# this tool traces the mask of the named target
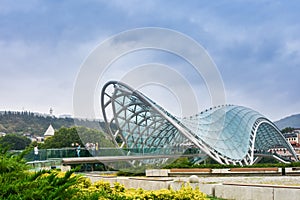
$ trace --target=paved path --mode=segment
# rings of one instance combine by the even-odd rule
[[[242,176],[236,177],[238,176],[230,177],[210,177],[206,176],[208,177],[199,177],[200,182],[203,183],[229,183],[227,182],[233,183],[231,182],[238,183],[243,183],[260,184],[289,185],[295,185],[300,186],[300,176]]]
[[[283,185],[290,186],[300,186],[300,176],[202,176],[204,177],[198,176],[199,178],[199,182],[202,183],[206,184],[219,183],[239,183],[260,184]],[[129,178],[136,179],[140,178],[145,180],[168,181],[187,181],[189,177],[188,176],[186,177],[157,177],[153,178],[149,177],[117,177],[120,178],[125,178],[125,179]],[[86,173],[85,176],[89,177],[93,182],[102,179],[102,177],[104,177],[108,178],[108,176],[103,176],[96,172],[91,172],[93,173]]]

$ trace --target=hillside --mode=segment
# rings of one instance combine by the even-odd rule
[[[280,130],[281,129],[288,127],[296,128],[300,128],[300,114],[295,114],[297,115],[292,115],[279,120],[275,122],[274,122],[277,126]]]
[[[18,112],[6,111],[4,112],[0,112],[0,132],[9,133],[27,134],[31,134],[35,135],[42,136],[47,129],[50,123],[53,127],[56,131],[62,127],[71,127],[75,125],[73,118],[59,118],[48,116],[44,116],[29,112]],[[92,121],[88,120],[76,120],[77,124],[90,128],[96,128],[100,125],[104,129],[104,123],[96,120]]]
[[[49,116],[39,115],[35,113],[27,112],[0,111],[0,132],[8,133],[31,134],[35,135],[42,136],[47,129],[50,123],[56,131],[62,127],[71,127],[75,125],[73,118],[58,118]],[[279,129],[283,129],[287,127],[300,128],[300,113],[295,115],[289,116],[275,122]],[[104,122],[97,120],[92,121],[90,120],[80,120],[76,119],[76,124],[82,126],[97,129],[99,126],[99,122],[102,129],[105,130],[105,126]]]

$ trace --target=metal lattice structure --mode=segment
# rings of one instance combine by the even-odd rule
[[[104,119],[117,147],[131,149],[127,153],[128,155],[147,154],[159,155],[160,154],[182,154],[191,146],[197,150],[197,156],[194,160],[198,162],[209,156],[221,164],[226,164],[251,165],[257,161],[259,157],[257,152],[261,153],[269,154],[269,150],[279,146],[285,148],[290,154],[292,160],[298,160],[295,152],[291,145],[287,142],[276,126],[264,116],[253,110],[242,106],[226,105],[216,107],[208,109],[194,116],[181,119],[173,116],[146,96],[123,83],[112,81],[103,86],[101,97],[101,103]]]

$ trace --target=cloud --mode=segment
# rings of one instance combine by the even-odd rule
[[[204,27],[206,38],[206,46],[220,70],[224,80],[229,102],[232,102],[256,108],[273,119],[278,119],[281,115],[286,115],[290,112],[299,112],[299,105],[295,102],[297,90],[297,85],[300,85],[300,81],[295,76],[298,70],[299,63],[298,54],[299,50],[297,44],[300,27],[296,21],[297,16],[294,5],[278,3],[274,5],[270,5],[266,2],[262,4],[250,4],[241,12],[233,12],[238,6],[234,4],[227,5],[226,9],[219,12],[213,12],[209,16],[213,19],[206,21],[201,19],[201,15],[193,18],[193,23]],[[283,107],[281,102],[285,102]],[[286,12],[287,9],[292,12]],[[252,16],[251,13],[257,13]]]
[[[158,26],[177,30],[188,35],[204,46],[218,67],[223,78],[229,103],[241,104],[255,108],[274,120],[290,113],[300,112],[298,92],[300,80],[297,76],[299,72],[300,36],[299,14],[300,4],[296,2],[272,1],[236,1],[229,3],[225,1],[212,2],[208,1],[190,1],[186,4],[179,1],[164,2],[160,1],[80,1],[46,1],[42,2],[33,0],[24,2],[1,1],[0,10],[0,71],[0,90],[4,96],[0,101],[3,108],[19,109],[23,104],[30,109],[43,110],[50,104],[61,105],[57,112],[70,112],[73,84],[80,65],[96,45],[107,37],[128,29],[147,26]],[[193,75],[193,70],[185,71],[186,64],[179,59],[161,52],[155,55],[148,55],[147,51],[142,57],[136,56],[126,58],[122,63],[135,66],[144,62],[157,60],[161,63],[165,63],[184,73],[189,80],[197,87],[204,84],[197,84],[197,77]],[[176,41],[160,36],[161,42],[176,43]],[[127,69],[119,68],[114,71],[122,73]],[[43,99],[48,94],[52,94],[52,99]],[[121,41],[125,45],[129,45],[128,41]]]
[[[0,41],[0,51],[1,69],[0,77],[1,105],[0,110],[20,110],[24,108],[31,111],[48,112],[49,107],[53,107],[57,113],[72,113],[72,94],[74,82],[76,78],[77,72],[86,56],[94,47],[97,40],[91,41],[88,43],[77,43],[70,41],[63,41],[57,46],[43,44],[39,43],[27,42],[21,40],[17,41]]]

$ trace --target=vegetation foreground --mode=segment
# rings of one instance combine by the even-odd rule
[[[116,183],[112,186],[107,182],[100,181],[93,183],[89,179],[79,175],[76,175],[71,171],[65,173],[54,170],[48,171],[30,172],[25,162],[22,158],[23,154],[19,155],[13,155],[4,150],[1,150],[0,161],[0,199],[99,199],[103,200],[112,199],[124,200],[139,199],[152,199],[163,200],[167,199],[174,200],[187,200],[191,199],[200,200],[210,199],[203,193],[198,188],[194,189],[188,185],[183,185],[181,189],[177,191],[170,189],[165,189],[154,191],[148,191],[140,189],[126,189],[123,185]]]

